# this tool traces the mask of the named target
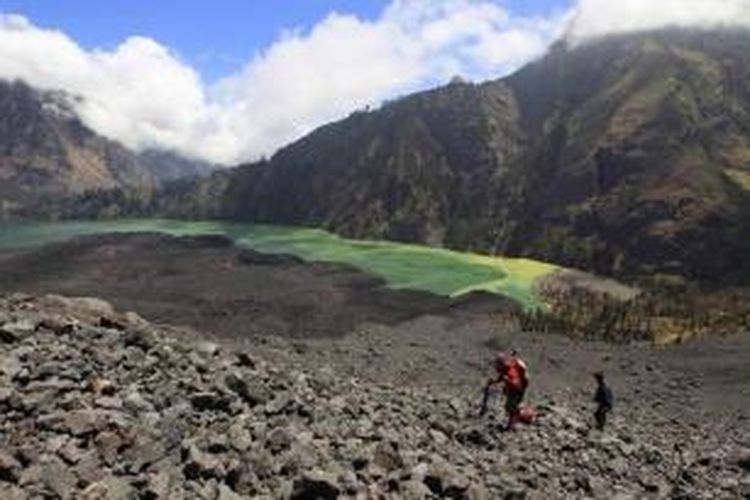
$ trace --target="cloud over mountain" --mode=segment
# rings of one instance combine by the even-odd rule
[[[62,32],[37,26],[20,15],[0,16],[0,77],[23,79],[35,86],[65,90],[83,99],[76,105],[83,120],[95,130],[137,149],[159,146],[219,162],[232,163],[257,158],[327,121],[341,117],[354,110],[421,87],[443,82],[456,73],[479,78],[509,71],[519,63],[537,55],[559,34],[558,25],[545,20],[519,19],[493,3],[464,0],[437,2],[422,0],[394,0],[375,21],[362,20],[352,15],[332,13],[307,32],[291,31],[282,34],[277,42],[248,62],[241,71],[209,86],[176,54],[152,39],[141,37],[129,38],[113,50],[86,50]]]
[[[80,98],[75,105],[82,119],[96,131],[136,149],[159,147],[226,164],[256,159],[328,121],[340,118],[352,111],[407,92],[444,82],[456,73],[474,79],[500,76],[539,55],[566,30],[578,39],[610,32],[668,25],[712,25],[734,23],[748,16],[748,0],[663,0],[657,4],[644,0],[580,0],[574,9],[546,13],[538,17],[518,17],[493,0],[393,0],[376,20],[365,20],[349,14],[332,13],[308,31],[291,31],[281,34],[277,41],[245,64],[240,71],[210,85],[173,51],[150,38],[133,36],[111,50],[87,50],[61,31],[38,26],[20,15],[0,14],[0,78],[21,79],[41,88],[64,90]]]
[[[667,27],[687,27],[710,28],[741,25],[750,26],[750,0],[595,0],[579,0],[568,33],[575,40],[579,40],[614,33],[632,32]]]

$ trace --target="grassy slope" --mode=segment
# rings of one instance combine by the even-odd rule
[[[523,259],[510,259],[458,252],[422,246],[378,241],[365,241],[346,239],[319,229],[248,225],[214,222],[191,222],[160,220],[128,220],[108,222],[74,222],[8,225],[0,226],[0,248],[16,248],[41,245],[79,235],[109,232],[156,231],[175,235],[220,234],[230,237],[239,245],[265,252],[292,254],[309,261],[346,263],[384,278],[390,287],[423,290],[446,296],[457,296],[474,291],[484,291],[508,296],[531,309],[541,305],[534,291],[534,285],[538,279],[556,270],[554,265]]]

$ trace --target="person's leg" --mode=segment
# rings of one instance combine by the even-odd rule
[[[507,430],[513,430],[519,419],[519,414],[520,406],[523,396],[523,392],[516,390],[510,390],[507,394],[506,404],[507,422]]]
[[[597,409],[595,413],[596,426],[597,430],[603,430],[606,424],[606,409],[600,406]]]

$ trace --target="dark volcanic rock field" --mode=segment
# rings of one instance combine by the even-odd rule
[[[320,263],[306,263],[294,257],[262,254],[234,247],[229,239],[217,236],[177,238],[153,233],[87,236],[35,249],[0,252],[0,292],[24,292],[34,294],[57,293],[65,295],[101,297],[112,302],[120,309],[137,311],[150,320],[193,327],[200,330],[234,338],[252,334],[266,336],[270,334],[299,338],[343,336],[365,322],[393,324],[428,313],[445,311],[452,305],[467,305],[464,300],[457,302],[428,293],[388,290],[382,280],[345,265]],[[509,309],[516,306],[497,296],[482,304],[485,310]]]
[[[18,296],[0,298],[0,489],[3,499],[50,498],[115,499],[138,498],[336,498],[342,496],[365,498],[738,498],[748,489],[748,451],[742,437],[706,421],[703,425],[689,425],[676,418],[668,427],[655,426],[638,417],[638,409],[620,416],[608,431],[596,433],[570,400],[541,401],[539,422],[510,433],[502,432],[495,415],[482,420],[474,417],[473,397],[419,387],[359,381],[325,367],[303,370],[265,361],[253,351],[229,349],[210,342],[189,340],[192,334],[181,329],[154,326],[134,314],[122,315],[100,300]]]
[[[378,280],[347,267],[304,263],[294,259],[242,251],[217,238],[175,238],[143,234],[98,236],[33,250],[0,254],[0,498],[166,499],[297,498],[742,498],[750,494],[750,336],[711,337],[665,350],[645,344],[616,345],[521,332],[499,312],[513,307],[500,298],[472,297],[457,302],[424,294],[388,291]],[[503,433],[501,402],[483,419],[476,417],[480,391],[495,351],[515,347],[530,365],[531,387],[527,398],[541,416],[534,425]],[[591,429],[592,371],[604,369],[616,395],[611,427],[602,433]],[[50,293],[105,297],[116,305],[97,299],[67,299]]]

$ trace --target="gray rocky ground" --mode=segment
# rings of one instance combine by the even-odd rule
[[[202,498],[263,497],[330,498],[340,495],[367,497],[582,498],[737,498],[748,494],[747,459],[750,430],[750,335],[707,338],[663,350],[644,344],[616,345],[522,332],[503,312],[513,307],[503,300],[482,295],[454,301],[424,294],[386,290],[381,281],[344,266],[310,264],[282,256],[267,256],[236,249],[220,238],[180,238],[141,234],[87,237],[42,248],[0,252],[0,362],[0,498]],[[527,400],[540,412],[538,424],[510,433],[501,432],[501,405],[482,420],[476,416],[479,394],[495,351],[516,348],[530,365],[532,383]],[[617,400],[611,428],[601,434],[590,429],[592,378],[592,371],[605,370]],[[78,300],[44,297],[47,293],[102,297],[116,305],[94,299]],[[151,322],[115,311],[135,310]]]
[[[115,499],[138,498],[380,498],[737,498],[750,495],[746,392],[742,358],[747,338],[729,338],[661,353],[642,348],[573,343],[565,339],[503,334],[474,327],[469,334],[460,318],[425,316],[398,326],[366,325],[345,338],[303,341],[255,337],[241,342],[221,336],[208,343],[205,334],[186,328],[153,325],[134,314],[121,314],[103,300],[5,295],[0,300],[0,499],[50,498]],[[537,423],[509,433],[501,431],[498,413],[480,419],[475,416],[476,385],[483,375],[484,353],[509,344],[517,346],[536,370],[531,398],[541,415]],[[607,365],[619,396],[614,424],[604,432],[592,431],[588,419],[587,369]],[[710,358],[725,357],[726,372],[711,375]],[[687,398],[684,403],[655,406],[653,401]],[[625,391],[628,385],[640,385],[640,393]],[[728,406],[717,406],[711,398],[724,399]],[[644,383],[627,385],[625,376]]]

